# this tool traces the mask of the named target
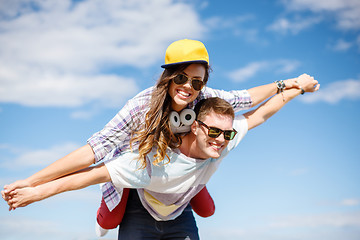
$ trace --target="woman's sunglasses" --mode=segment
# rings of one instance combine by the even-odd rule
[[[180,74],[173,78],[174,83],[178,85],[182,85],[191,80],[191,86],[195,89],[193,90],[199,91],[203,88],[204,84],[205,83],[201,80],[195,78],[191,79],[187,76],[183,74]]]
[[[210,127],[206,125],[206,124],[199,120],[195,120],[199,123],[208,129],[208,136],[212,138],[216,138],[220,136],[222,132],[224,135],[224,139],[226,140],[230,140],[234,139],[234,138],[237,133],[237,131],[235,129],[231,130],[224,130],[214,127]]]

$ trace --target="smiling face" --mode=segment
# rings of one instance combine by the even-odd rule
[[[199,93],[199,91],[196,91],[191,85],[190,81],[188,81],[184,84],[182,85],[178,85],[171,81],[168,92],[170,96],[172,99],[172,109],[176,111],[180,111],[185,108],[188,104],[195,100]],[[203,81],[204,80],[205,72],[205,67],[201,64],[190,64],[183,72],[183,74],[187,76],[190,79],[195,79],[193,78],[199,79]]]
[[[196,149],[195,154],[191,157],[204,159],[209,158],[218,158],[229,143],[229,140],[225,140],[223,134],[216,138],[212,138],[208,136],[208,129],[204,126],[198,123],[199,122],[194,122],[193,127],[192,125],[192,130],[195,136],[195,143]],[[208,114],[201,121],[210,127],[215,127],[224,130],[233,130],[233,119],[231,116],[218,114],[212,111]]]

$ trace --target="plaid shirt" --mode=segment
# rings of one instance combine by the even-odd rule
[[[110,160],[115,158],[123,152],[129,150],[131,134],[133,129],[141,128],[145,121],[145,116],[149,109],[149,105],[153,88],[153,86],[141,92],[133,98],[129,100],[126,104],[106,126],[100,131],[94,134],[87,142],[92,148],[95,154],[95,159],[96,163],[105,160]],[[193,110],[197,102],[203,99],[214,97],[219,97],[229,102],[233,107],[235,112],[247,109],[251,107],[252,103],[249,93],[245,90],[241,90],[227,91],[212,89],[208,87],[204,87],[200,92],[197,98],[187,106]],[[103,196],[109,210],[111,211],[120,203],[122,192],[117,191],[111,182],[109,182],[102,185]]]

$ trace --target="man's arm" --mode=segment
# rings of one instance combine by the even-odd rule
[[[104,128],[104,129],[95,134],[89,139],[87,144],[64,157],[56,161],[47,167],[31,176],[25,179],[14,182],[5,186],[3,191],[1,191],[2,197],[6,200],[9,193],[14,190],[25,187],[33,187],[53,180],[85,168],[95,163],[95,159],[99,161],[104,158],[106,154],[117,146],[122,147],[127,146],[129,140],[128,138],[131,134],[131,126],[141,117],[146,110],[147,103],[151,96],[152,88],[148,88],[129,101]],[[100,142],[102,138],[105,142]]]
[[[263,123],[282,108],[283,106],[297,96],[301,94],[301,89],[291,88],[293,89],[284,90],[284,92],[280,94],[274,96],[254,110],[246,113],[243,115],[246,117],[248,124],[248,128],[249,130]],[[316,80],[308,75],[302,75],[296,80],[299,84],[304,90],[306,92],[314,92],[318,90],[320,86]]]
[[[111,180],[108,170],[103,163],[97,166],[84,169],[80,171],[63,177],[43,184],[35,187],[28,187],[17,189],[11,192],[10,199],[7,201],[10,207],[9,211],[10,210],[20,207],[24,207],[34,202],[43,200],[50,197],[63,192],[76,190],[84,188],[92,185],[107,182]]]

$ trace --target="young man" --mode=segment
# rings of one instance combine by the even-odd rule
[[[10,206],[15,208],[25,206],[33,202],[38,201],[62,192],[83,188],[89,185],[112,181],[116,188],[134,188],[138,191],[131,194],[127,209],[119,231],[119,239],[143,239],[147,237],[153,237],[150,239],[198,239],[197,227],[191,211],[187,205],[194,195],[199,192],[216,170],[222,160],[230,150],[237,146],[248,130],[253,128],[264,122],[288,102],[303,91],[312,92],[318,90],[317,82],[308,75],[304,75],[297,80],[303,89],[290,89],[276,95],[256,109],[235,118],[232,106],[225,101],[218,98],[213,98],[203,101],[201,105],[197,107],[197,120],[192,124],[190,133],[182,137],[182,143],[179,150],[169,151],[168,155],[171,161],[158,165],[151,164],[154,151],[149,153],[147,159],[149,163],[146,168],[142,168],[136,160],[137,154],[129,152],[122,155],[116,159],[94,167],[88,168],[74,174],[31,188],[25,188],[14,190],[10,196],[3,196]]]

